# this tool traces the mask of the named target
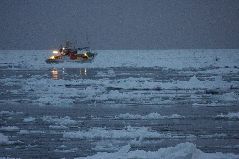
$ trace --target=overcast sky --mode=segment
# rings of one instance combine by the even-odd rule
[[[0,0],[0,49],[51,49],[59,46],[59,44],[66,40],[78,41],[78,47],[87,45],[87,36],[91,47],[95,49],[152,49],[203,48],[239,48],[239,0]]]

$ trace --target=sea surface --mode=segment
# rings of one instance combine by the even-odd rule
[[[0,50],[0,158],[99,158],[170,158],[177,159],[206,158],[235,159],[239,157],[239,50],[221,50],[96,50],[97,55],[91,63],[67,62],[56,64],[48,64],[44,62],[51,54],[51,50]]]

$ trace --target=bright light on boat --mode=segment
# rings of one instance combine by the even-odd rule
[[[50,59],[55,59],[55,56],[51,56]]]
[[[62,49],[65,50],[64,46]]]
[[[53,50],[53,54],[58,54],[58,51],[57,50]]]

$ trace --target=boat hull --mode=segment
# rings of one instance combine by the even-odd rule
[[[53,59],[50,58],[45,61],[46,63],[53,64],[61,63],[68,62],[74,62],[85,63],[92,62],[94,60],[95,54],[93,57],[89,58],[85,59],[87,58],[79,58],[73,59],[67,58]]]

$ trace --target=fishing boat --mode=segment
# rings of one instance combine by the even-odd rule
[[[89,47],[78,48],[72,47],[71,48],[71,44],[68,40],[65,45],[66,46],[59,46],[61,47],[57,50],[53,50],[53,55],[51,55],[47,60],[46,58],[46,63],[61,63],[67,61],[84,62],[91,62],[94,58],[96,55],[96,53],[93,53]]]

